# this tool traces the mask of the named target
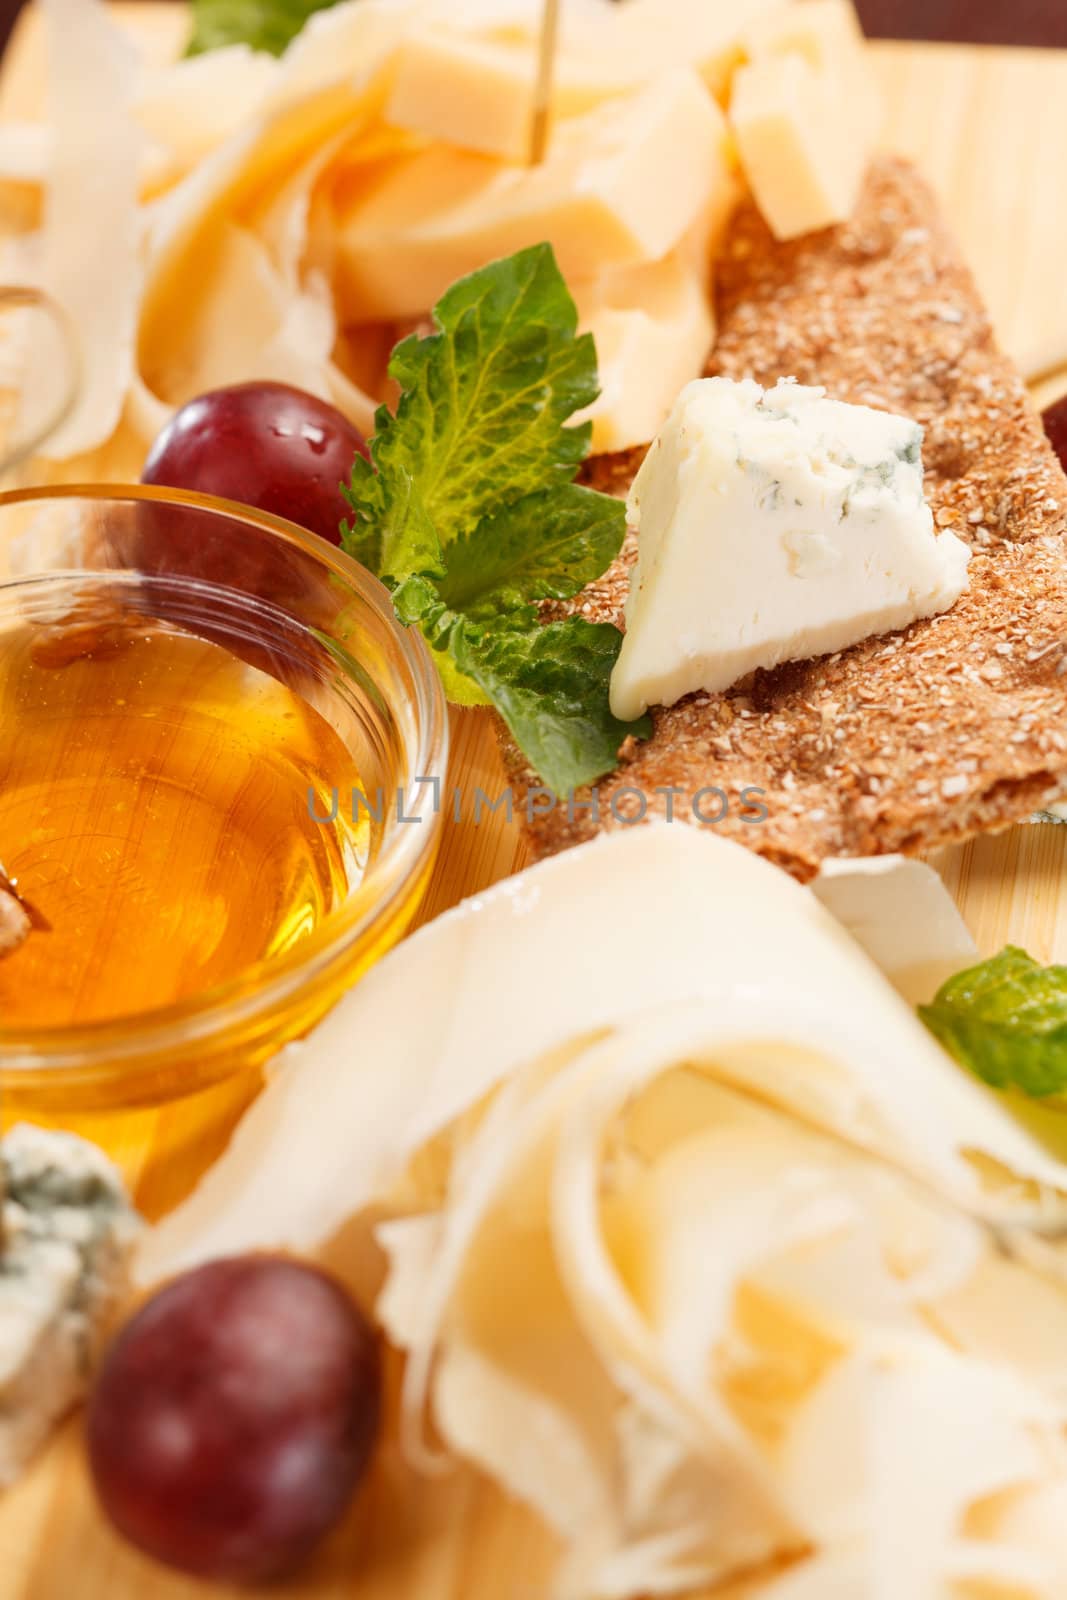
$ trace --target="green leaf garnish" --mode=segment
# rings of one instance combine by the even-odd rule
[[[556,489],[532,493],[481,521],[471,534],[458,537],[448,548],[446,575],[439,588],[446,604],[471,618],[484,621],[541,600],[571,598],[606,569],[618,552],[625,529],[625,513],[621,501],[571,483]]]
[[[944,984],[931,1004],[918,1008],[921,1019],[953,1056],[994,1088],[1015,1088],[1032,1098],[1043,1098],[1067,1090],[1067,966],[1042,967],[1023,950],[1009,945],[999,955],[959,974]]]
[[[192,0],[193,31],[186,49],[186,55],[195,55],[234,44],[245,44],[253,49],[280,56],[294,37],[299,33],[310,15],[333,4],[337,0]]]
[[[393,353],[389,373],[403,390],[395,413],[379,408],[369,462],[357,460],[346,495],[354,515],[341,529],[346,549],[390,586],[399,621],[420,627],[432,648],[451,701],[495,705],[530,764],[557,794],[588,784],[615,767],[619,744],[628,732],[644,734],[648,723],[622,725],[609,713],[608,682],[622,639],[617,629],[575,618],[539,625],[537,602],[572,597],[604,571],[619,552],[625,532],[625,510],[619,500],[576,485],[573,481],[591,443],[591,426],[567,424],[599,394],[592,337],[578,335],[576,309],[549,245],[544,243],[492,264],[453,284],[434,310],[436,333],[405,339]]]
[[[620,743],[631,732],[645,737],[651,728],[646,718],[640,724],[623,724],[612,716],[608,707],[609,680],[619,648],[620,634],[611,624],[594,624],[577,617],[542,625],[531,619],[525,627],[496,626],[483,629],[461,622],[450,643],[457,667],[484,691],[506,722],[521,750],[548,787],[558,795],[591,783],[615,767]]]

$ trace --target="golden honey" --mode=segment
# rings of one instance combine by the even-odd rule
[[[367,821],[343,814],[324,824],[332,788],[361,787],[352,757],[325,717],[283,683],[207,639],[136,618],[75,629],[29,623],[6,634],[0,658],[0,861],[32,915],[33,929],[19,946],[0,959],[0,1031],[92,1023],[127,1017],[199,996],[301,943],[347,897],[366,868],[371,847]]]

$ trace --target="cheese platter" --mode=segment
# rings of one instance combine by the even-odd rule
[[[76,700],[61,760],[114,759],[123,737],[94,707],[153,690],[140,650],[197,683],[197,797],[226,793],[226,697],[255,690],[262,729],[325,807],[300,874],[299,917],[273,848],[239,892],[212,856],[217,898],[285,906],[259,940],[304,999],[282,1017],[262,984],[229,993],[226,1024],[188,1008],[174,1039],[196,1042],[203,1073],[178,1095],[142,1019],[206,938],[177,919],[157,946],[108,934],[115,958],[55,987],[40,922],[70,910],[21,844],[1,837],[0,1072],[7,1231],[23,1225],[26,1122],[105,1146],[148,1225],[122,1239],[129,1303],[93,1311],[91,1395],[0,1497],[2,1600],[234,1594],[264,1578],[292,1597],[755,1600],[986,1593],[1053,1596],[1062,1553],[1061,1190],[1057,960],[1067,959],[1057,601],[1067,488],[1037,416],[1067,388],[1056,206],[1067,56],[859,41],[838,0],[758,5],[684,49],[656,46],[658,0],[622,0],[632,32],[616,37],[597,0],[559,6],[555,49],[537,58],[534,6],[474,0],[446,25],[400,0],[347,0],[266,53],[227,35],[224,9],[196,0],[201,53],[179,65],[191,23],[184,5],[51,0],[24,13],[0,76],[1,280],[40,283],[84,330],[84,395],[45,454],[11,474],[0,534],[10,590],[40,587],[0,645],[0,697],[58,667]],[[228,1418],[226,1318],[246,1295],[249,1373],[269,1358],[260,1332],[308,1315],[309,1349],[349,1347],[347,1404],[365,1431],[328,1487],[271,1488],[277,1464],[264,1435],[260,1533],[229,1537],[250,1469],[222,1451],[186,1482],[163,1471],[157,1380],[184,1342],[215,1365],[193,1430]],[[75,120],[111,72],[115,97],[86,148],[113,161],[99,199],[113,226],[95,267],[54,206],[87,180]],[[262,500],[264,404],[281,433],[356,460],[335,508],[333,458],[287,502]],[[85,1087],[102,1045],[33,1037],[41,1021],[109,1024],[122,985],[145,987],[124,1065]],[[170,864],[140,906],[196,906],[199,814],[157,805]],[[479,393],[494,386],[514,454],[486,496],[449,407],[477,437]],[[307,641],[326,641],[364,708],[385,705],[378,742],[349,730]],[[369,896],[342,961],[328,864],[333,827],[349,893]],[[863,1477],[868,1446],[846,1418],[863,1417],[886,1460],[849,1528],[842,1476]],[[549,424],[521,410],[521,362],[547,361]],[[23,1454],[0,1362],[0,1481]],[[863,89],[824,127],[825,97],[848,62]],[[57,75],[80,57],[99,77],[57,109]],[[82,266],[34,266],[34,239],[51,231]],[[389,787],[405,761],[428,798],[417,851],[411,792]],[[251,598],[206,619],[191,603],[206,587]],[[284,422],[272,384],[323,402]],[[287,1438],[311,1460],[325,1448],[298,1415]],[[403,644],[352,628],[357,601]],[[918,1436],[959,1443],[914,1470]],[[227,797],[226,836],[256,841]],[[0,783],[23,780],[7,734]],[[915,1532],[911,1569],[886,1551]],[[349,556],[389,588],[360,589]],[[488,529],[506,558],[483,574]],[[145,138],[123,169],[123,131]]]

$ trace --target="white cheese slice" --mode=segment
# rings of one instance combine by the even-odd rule
[[[80,366],[76,398],[64,421],[47,439],[47,454],[58,459],[101,445],[116,429],[133,369],[137,309],[143,276],[140,255],[142,222],[137,209],[142,141],[132,111],[136,58],[127,40],[99,0],[44,0],[48,47],[49,172],[40,245],[40,283],[64,313]],[[48,341],[30,362],[22,395],[22,433],[33,436],[54,407],[56,385]]]
[[[176,175],[184,172],[255,117],[281,72],[277,60],[245,45],[233,45],[179,61],[143,76],[132,110],[141,129],[170,155]]]
[[[869,155],[869,140],[848,90],[835,75],[817,70],[799,51],[771,54],[737,70],[731,87],[730,120],[743,169],[760,210],[777,238],[784,240],[846,221],[853,213]]]
[[[955,1065],[813,896],[737,844],[665,823],[615,834],[546,862],[424,929],[390,955],[285,1061],[195,1195],[156,1231],[140,1266],[147,1279],[217,1254],[258,1247],[322,1248],[335,1268],[377,1296],[376,1313],[406,1357],[400,1400],[400,1443],[417,1463],[427,1460],[426,1417],[435,1423],[434,1445],[480,1466],[567,1542],[554,1593],[612,1599],[697,1592],[779,1555],[811,1555],[821,1574],[847,1567],[865,1582],[796,1592],[942,1600],[934,1581],[957,1562],[957,1534],[976,1499],[1032,1483],[1058,1442],[1063,1408],[1005,1354],[1003,1370],[953,1348],[934,1325],[938,1296],[957,1293],[992,1250],[984,1231],[886,1160],[971,1205],[1003,1208],[1004,1193],[984,1190],[974,1151],[1001,1162],[1014,1199],[1027,1177],[1062,1188],[1067,1172],[988,1090]],[[978,1575],[1001,1571],[1010,1554],[994,1543],[967,1556]],[[360,1273],[376,1238],[389,1260],[385,1288]],[[1041,1303],[1067,1339],[1067,1296]],[[975,1312],[957,1303],[954,1320],[968,1326]],[[918,1449],[926,1475],[907,1466]]]
[[[978,948],[942,879],[927,863],[896,856],[827,860],[810,887],[815,896],[841,923],[910,1003],[928,1003],[946,980],[979,961]]]
[[[999,1098],[952,1062],[852,940],[807,891],[742,847],[688,827],[664,824],[607,835],[506,881],[417,932],[367,976],[304,1041],[286,1051],[274,1078],[193,1196],[155,1230],[140,1267],[148,1279],[221,1253],[274,1245],[312,1250],[396,1181],[410,1156],[526,1064],[647,1014],[695,1004],[706,1007],[705,1046],[713,1039],[754,1042],[738,1069],[747,1081],[838,1131],[881,1149],[981,1201],[981,1185],[962,1152],[984,1150],[1002,1167],[1052,1186],[1067,1185],[1067,1167],[1006,1111]],[[634,949],[634,922],[656,934]],[[584,909],[580,937],[573,921],[578,904]]]
[[[755,382],[715,378],[693,382],[683,392],[632,485],[628,511],[639,532],[639,551],[626,608],[627,633],[610,682],[613,714],[628,722],[654,704],[670,705],[693,690],[722,691],[753,670],[828,653],[949,608],[966,587],[967,546],[951,532],[936,533],[923,493],[920,427],[909,419],[825,399],[825,391],[785,382],[765,392]]]
[[[558,124],[545,162],[534,168],[503,164],[483,156],[438,145],[389,165],[378,180],[355,192],[349,209],[338,217],[337,292],[344,318],[355,322],[423,315],[453,281],[492,260],[547,239],[567,279],[589,279],[605,268],[660,260],[734,187],[725,119],[697,75],[689,70],[666,73],[640,91]]]

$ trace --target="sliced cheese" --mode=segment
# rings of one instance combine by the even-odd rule
[[[213,385],[256,379],[287,381],[330,399],[366,430],[374,413],[372,399],[346,380],[331,359],[337,329],[324,260],[315,261],[310,232],[313,191],[324,171],[349,143],[363,134],[380,135],[379,117],[406,10],[362,0],[356,15],[340,7],[344,41],[358,62],[358,72],[342,52],[333,64],[322,40],[337,40],[337,21],[297,40],[258,120],[217,148],[153,208],[131,412],[135,421],[157,428],[168,410]],[[189,282],[200,286],[195,296],[188,293]]]
[[[846,91],[837,79],[819,71],[800,53],[787,53],[758,59],[740,69],[734,76],[729,116],[741,163],[757,204],[777,238],[786,240],[848,220],[854,211],[870,148],[857,129],[855,114]]]
[[[192,1197],[155,1232],[142,1270],[150,1277],[222,1253],[275,1244],[311,1250],[396,1181],[410,1156],[523,1066],[647,1014],[705,1000],[702,1056],[727,1061],[726,1041],[733,1040],[732,1073],[819,1123],[912,1164],[935,1180],[980,1202],[985,1184],[963,1152],[984,1150],[1004,1169],[1052,1186],[1067,1185],[1067,1169],[988,1090],[952,1062],[844,931],[805,890],[740,846],[687,827],[666,825],[615,833],[548,861],[451,912],[409,939],[373,971],[304,1042],[290,1047],[269,1087],[243,1121],[229,1149]],[[635,910],[656,936],[634,948]],[[581,904],[585,921],[581,939],[574,937],[574,906]],[[695,1045],[691,1026],[678,1060]]]
[[[843,859],[825,861],[810,890],[849,932],[908,1001],[916,1005],[930,1001],[944,981],[979,961],[979,951],[957,907],[937,872],[926,863],[897,856]]]
[[[271,56],[240,44],[186,59],[144,75],[136,96],[133,112],[142,129],[170,158],[174,174],[181,175],[218,145],[244,127],[257,114],[282,70]]]
[[[681,71],[663,76],[640,92],[558,125],[545,163],[535,169],[507,166],[481,156],[436,146],[396,163],[363,193],[357,193],[346,215],[339,217],[338,292],[345,317],[355,321],[416,316],[428,310],[455,279],[494,259],[546,239],[551,242],[567,279],[589,278],[606,267],[657,260],[671,251],[732,185],[724,120],[694,72]]]
[[[49,57],[48,109],[51,131],[50,164],[40,251],[40,282],[64,314],[77,350],[80,371],[76,402],[47,442],[47,454],[62,457],[95,448],[115,432],[132,375],[137,311],[142,282],[141,247],[142,224],[138,211],[140,141],[132,109],[136,59],[130,46],[98,0],[44,0]],[[25,433],[37,433],[36,420],[54,410],[54,374],[44,358],[31,361],[22,398]]]
[[[612,1600],[696,1592],[749,1575],[749,1595],[946,1600],[954,1577],[1019,1579],[1019,1552],[1001,1530],[1021,1519],[989,1515],[990,1497],[1027,1495],[1062,1475],[1063,1400],[1017,1367],[1014,1350],[990,1360],[970,1329],[962,1352],[939,1329],[940,1300],[955,1329],[983,1319],[968,1283],[996,1254],[985,1229],[949,1202],[1000,1207],[1004,1194],[986,1195],[972,1152],[996,1156],[1012,1185],[1027,1176],[1064,1188],[1067,1170],[947,1056],[813,896],[743,848],[685,827],[659,825],[604,837],[500,885],[400,945],[283,1063],[198,1192],[156,1230],[140,1268],[147,1279],[217,1254],[264,1247],[320,1248],[352,1280],[377,1240],[389,1265],[375,1309],[404,1362],[400,1443],[416,1463],[431,1464],[428,1441],[482,1468],[567,1542],[553,1594]],[[1067,1295],[1034,1299],[1051,1323],[1042,1351],[1067,1340]],[[1020,1592],[1029,1600],[1060,1600],[1039,1581]],[[1056,1506],[1035,1503],[1034,1519],[1051,1530]]]
[[[626,636],[610,682],[613,714],[628,722],[655,704],[671,705],[690,691],[723,691],[753,670],[831,652],[951,607],[966,586],[968,547],[948,530],[937,534],[924,498],[920,427],[909,419],[828,400],[824,391],[785,382],[766,392],[753,382],[717,378],[697,381],[684,389],[632,486],[628,508],[640,542],[626,609]]]

